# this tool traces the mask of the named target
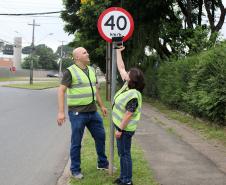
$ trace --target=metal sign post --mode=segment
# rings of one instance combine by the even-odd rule
[[[114,97],[116,89],[116,50],[114,49],[115,47],[115,42],[113,42],[112,45],[111,49],[112,51],[112,62],[111,83],[111,108],[114,102]],[[109,166],[109,174],[112,175],[113,175],[113,170],[114,154],[114,124],[112,120],[112,111],[110,111],[110,116],[109,120],[110,126],[110,149]]]
[[[111,61],[112,57],[111,52],[112,48],[111,50],[112,44],[108,42],[106,44],[106,77],[105,75],[106,79],[106,99],[107,101],[111,101],[111,70],[112,72],[111,68],[112,68],[111,64],[113,63],[111,63],[112,59]]]
[[[127,11],[122,8],[118,7],[113,7],[106,9],[99,17],[97,27],[98,25],[98,30],[101,37],[111,44],[111,59],[112,57],[111,64],[111,81],[110,79],[111,85],[111,105],[113,105],[114,101],[114,97],[116,89],[116,61],[117,63],[116,49],[115,49],[118,45],[118,43],[123,41],[124,42],[132,35],[134,28],[134,24],[132,16]],[[113,170],[114,148],[114,124],[112,120],[112,111],[110,111],[110,147],[109,168],[109,174],[111,175],[113,174]],[[108,59],[109,56],[107,56],[107,61],[110,62]],[[107,82],[109,81],[109,78],[107,78]],[[107,88],[108,88],[108,84],[107,83]],[[109,68],[108,66],[107,71]],[[109,74],[109,70],[108,73],[106,74]],[[109,67],[109,62],[108,65]]]

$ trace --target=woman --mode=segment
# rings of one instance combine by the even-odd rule
[[[112,117],[116,130],[115,135],[117,142],[118,153],[120,158],[120,177],[113,182],[120,185],[132,185],[132,170],[131,149],[131,141],[136,129],[139,120],[140,120],[142,100],[142,96],[141,94],[145,86],[144,81],[144,76],[142,72],[137,68],[131,68],[128,74],[125,69],[124,62],[123,63],[121,52],[126,48],[120,47],[117,51],[117,67],[122,78],[125,83],[121,89],[117,92],[114,98],[114,102],[113,106]]]

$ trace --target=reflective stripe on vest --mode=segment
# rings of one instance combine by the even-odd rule
[[[79,88],[86,87],[90,87],[90,83],[85,83],[81,84],[77,84],[71,85],[71,88]],[[93,83],[92,82],[92,86],[95,86],[97,84]]]
[[[112,113],[112,117],[114,124],[118,126],[120,125],[126,111],[126,106],[128,102],[134,98],[137,98],[138,102],[138,106],[136,110],[133,114],[128,124],[124,130],[129,131],[135,131],[139,120],[140,120],[141,110],[142,100],[141,93],[135,89],[129,89],[124,86],[116,93],[116,94],[114,98],[114,104]]]
[[[72,106],[87,105],[91,103],[96,100],[96,77],[94,69],[92,67],[88,66],[88,68],[89,78],[85,73],[85,72],[74,64],[67,69],[70,71],[72,78],[71,88],[67,88],[67,102],[68,106]]]

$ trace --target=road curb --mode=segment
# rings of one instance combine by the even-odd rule
[[[68,185],[68,183],[70,176],[70,160],[68,160],[68,161],[61,176],[59,178],[56,185]]]

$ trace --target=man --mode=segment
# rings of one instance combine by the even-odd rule
[[[75,63],[71,66],[64,72],[61,84],[58,90],[58,107],[59,107],[57,120],[59,127],[65,122],[64,99],[65,92],[67,92],[67,98],[68,112],[71,124],[72,133],[71,138],[71,150],[70,148],[71,165],[70,169],[73,177],[78,179],[82,179],[83,177],[80,166],[81,162],[80,157],[81,143],[85,127],[87,127],[95,141],[96,151],[98,156],[98,160],[97,169],[108,169],[109,164],[107,158],[105,154],[105,132],[102,119],[97,111],[96,100],[104,116],[107,114],[107,110],[103,104],[97,86],[97,81],[95,72],[93,68],[89,66],[90,61],[88,53],[85,48],[79,47],[73,50],[73,56]]]

